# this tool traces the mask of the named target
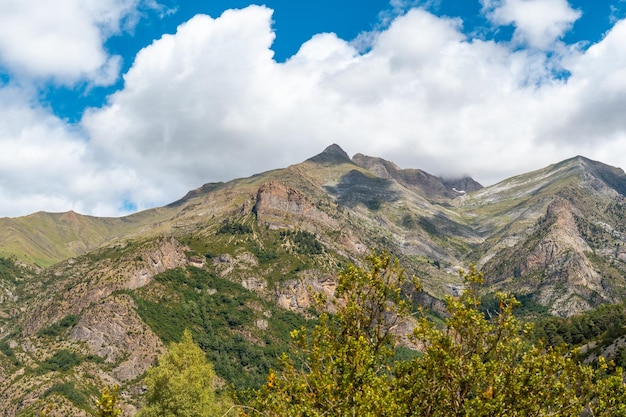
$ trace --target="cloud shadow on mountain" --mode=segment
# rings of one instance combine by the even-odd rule
[[[400,193],[392,189],[393,181],[388,179],[371,176],[369,176],[357,170],[351,170],[341,178],[338,184],[334,186],[325,186],[324,189],[330,194],[335,197],[337,202],[341,205],[352,208],[360,204],[364,205],[371,210],[378,210],[383,203],[397,201],[400,197]]]

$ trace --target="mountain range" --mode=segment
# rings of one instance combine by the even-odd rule
[[[501,291],[513,292],[525,305],[562,318],[608,303],[621,302],[626,294],[626,175],[622,170],[580,156],[485,187],[470,178],[444,179],[417,169],[403,169],[384,159],[358,154],[351,158],[337,145],[333,145],[299,164],[224,183],[208,183],[168,205],[119,218],[101,218],[74,213],[35,213],[27,217],[0,218],[0,404],[8,416],[25,415],[47,401],[70,415],[91,415],[99,386],[119,384],[123,389],[128,416],[140,402],[142,375],[164,351],[166,343],[177,340],[184,328],[190,328],[213,363],[223,383],[238,387],[255,386],[288,344],[288,332],[308,319],[314,291],[333,296],[336,273],[349,263],[360,264],[370,251],[388,250],[407,271],[422,280],[424,290],[411,296],[434,315],[441,314],[444,296],[458,294],[464,286],[458,272],[473,264],[485,274],[485,294]]]

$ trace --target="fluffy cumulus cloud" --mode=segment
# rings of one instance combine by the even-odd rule
[[[470,174],[487,183],[577,154],[604,156],[621,149],[626,129],[618,109],[624,108],[623,79],[622,23],[617,24],[603,41],[584,52],[574,49],[551,55],[532,49],[520,49],[508,44],[467,38],[461,31],[462,21],[435,16],[422,9],[414,9],[395,19],[387,29],[377,34],[367,53],[359,53],[354,46],[330,33],[314,36],[286,63],[276,63],[272,58],[271,9],[253,6],[217,17],[197,16],[180,27],[176,34],[163,37],[141,51],[125,78],[125,88],[111,97],[108,107],[90,110],[83,121],[94,143],[109,154],[173,189],[218,179],[225,180],[300,161],[336,141],[349,152],[360,152],[386,157],[406,167],[418,167],[437,174],[451,175]],[[547,0],[547,7],[557,14],[531,28],[523,11],[513,20],[531,37],[546,32],[552,41],[562,34],[562,22],[571,22],[576,15]],[[554,75],[556,70],[572,72],[569,79]],[[512,2],[500,4],[500,8],[514,7]],[[605,162],[621,163],[613,157]]]
[[[49,1],[27,0],[1,0],[0,5],[0,63],[15,75],[21,78],[51,78],[63,84],[70,84],[80,80],[103,85],[113,83],[118,75],[120,57],[108,55],[103,46],[107,38],[123,29],[132,27],[137,19],[137,8],[142,0],[63,0]]]
[[[498,25],[515,25],[514,40],[539,49],[548,49],[570,29],[573,24],[581,15],[580,11],[572,9],[566,0],[482,0],[484,10],[492,22]]]
[[[119,57],[109,55],[102,46],[109,37],[124,30],[131,30],[139,17],[139,8],[160,8],[153,0],[64,0],[53,2],[2,0],[0,4],[0,66],[7,78],[0,82],[0,198],[3,203],[0,215],[17,216],[40,210],[55,211],[75,210],[96,215],[114,215],[124,212],[124,202],[128,195],[136,195],[139,200],[158,202],[164,197],[147,182],[143,182],[135,171],[112,160],[100,161],[95,156],[96,150],[89,145],[89,141],[80,128],[56,117],[49,108],[42,107],[37,101],[37,86],[47,81],[68,86],[80,82],[95,85],[112,84],[119,76]]]
[[[545,134],[559,139],[561,143],[584,147],[596,147],[600,155],[610,155],[617,144],[625,142],[626,120],[622,114],[626,104],[626,54],[623,47],[626,41],[626,21],[622,20],[617,23],[601,42],[592,46],[584,53],[570,58],[567,65],[572,74],[567,84],[558,89],[551,100],[557,100],[558,111],[552,112],[559,115],[558,121],[550,123],[546,120]],[[626,150],[626,145],[620,151]],[[624,167],[623,161],[620,166]]]
[[[0,90],[0,138],[0,198],[2,202],[2,215],[15,215],[24,214],[43,209],[50,211],[65,211],[69,209],[97,214],[113,214],[121,211],[120,202],[125,194],[133,188],[139,189],[143,187],[132,180],[133,172],[125,168],[112,166],[98,167],[94,162],[87,144],[79,133],[44,109],[33,106],[20,90],[9,87]],[[110,186],[112,184],[125,184],[123,188]]]
[[[242,10],[225,12],[220,18],[197,16],[180,27],[176,34],[165,36],[140,52],[125,78],[125,88],[111,97],[108,107],[89,111],[82,122],[94,143],[116,159],[138,168],[163,184],[200,184],[211,179],[228,179],[282,166],[305,159],[334,141],[355,152],[404,151],[405,146],[421,154],[416,146],[419,141],[442,152],[441,145],[430,137],[429,111],[443,111],[465,105],[455,103],[455,98],[470,101],[480,92],[478,83],[470,84],[475,91],[469,91],[458,78],[471,69],[474,61],[448,66],[459,54],[472,55],[459,31],[460,21],[438,18],[417,8],[395,22],[388,30],[378,35],[370,53],[362,55],[349,43],[332,34],[319,34],[303,44],[298,53],[285,63],[276,63],[272,58],[271,9],[253,6]],[[494,45],[483,46],[500,53]]]
[[[107,105],[87,110],[79,126],[66,125],[43,110],[25,106],[26,112],[13,105],[16,116],[0,125],[2,148],[24,153],[24,172],[31,170],[47,179],[30,192],[33,199],[41,195],[41,207],[63,207],[64,203],[91,213],[116,214],[133,205],[139,208],[172,202],[190,189],[210,181],[227,180],[302,161],[335,142],[349,152],[385,157],[404,167],[418,167],[434,174],[452,176],[467,174],[486,184],[580,154],[617,166],[626,167],[626,120],[621,112],[626,106],[626,22],[619,20],[600,42],[585,49],[555,44],[578,14],[563,1],[510,0],[491,4],[490,17],[515,24],[518,36],[534,48],[520,48],[514,43],[469,38],[463,31],[461,20],[438,17],[417,7],[395,18],[387,28],[371,35],[367,51],[331,33],[315,35],[283,64],[273,60],[272,10],[258,6],[228,11],[219,17],[198,15],[141,50],[124,78],[124,87],[109,97]],[[28,176],[12,179],[14,161],[3,153],[0,165],[4,182],[21,181],[26,188],[38,183]],[[54,141],[55,163],[42,169],[46,159],[41,153]],[[552,15],[531,22],[526,6]],[[6,198],[9,188],[0,185],[0,194]],[[6,96],[0,104],[8,108]]]

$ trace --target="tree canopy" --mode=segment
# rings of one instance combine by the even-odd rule
[[[265,415],[295,416],[348,415],[373,416],[394,415],[391,387],[389,383],[396,338],[393,331],[409,313],[409,306],[401,291],[401,287],[409,283],[398,264],[386,255],[368,257],[371,268],[367,271],[352,265],[339,274],[338,284],[332,306],[336,313],[321,312],[317,326],[310,333],[304,328],[293,332],[296,352],[295,357],[284,357],[284,370],[270,373],[267,384],[260,391],[254,406]],[[323,308],[326,300],[318,299],[318,307]]]
[[[212,366],[207,360],[204,352],[193,341],[190,330],[185,330],[180,343],[171,343],[167,353],[160,358],[159,365],[148,370],[145,381],[148,388],[146,396],[146,406],[141,409],[137,415],[139,417],[203,417],[220,416],[224,413],[225,401],[216,396],[214,385],[215,374]]]
[[[119,417],[123,411],[118,407],[119,385],[116,385],[110,388],[105,386],[100,398],[97,402],[98,413],[98,417]]]
[[[410,337],[420,354],[408,360],[393,360],[398,338],[397,325],[408,318],[411,311],[401,290],[412,284],[412,291],[419,290],[419,282],[409,280],[387,253],[370,255],[368,270],[352,266],[339,275],[334,314],[322,313],[318,324],[310,333],[304,329],[294,332],[295,353],[284,358],[284,368],[270,374],[264,387],[259,391],[253,406],[261,415],[270,416],[582,416],[622,416],[626,408],[626,392],[621,369],[609,375],[602,359],[596,368],[579,362],[574,352],[532,341],[530,326],[522,324],[512,313],[518,303],[512,295],[496,294],[499,309],[490,317],[486,317],[480,306],[479,286],[483,283],[483,276],[473,268],[462,274],[467,288],[460,297],[446,297],[448,314],[443,327],[437,327],[420,311]]]

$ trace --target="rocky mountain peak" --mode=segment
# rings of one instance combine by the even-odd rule
[[[607,196],[615,196],[617,195],[626,196],[626,175],[622,169],[617,168],[579,155],[550,166],[551,172],[560,175],[576,175],[590,188]]]
[[[451,190],[458,194],[463,194],[473,192],[484,188],[481,184],[474,180],[473,178],[465,176],[460,178],[452,179],[443,179],[443,183],[447,190]]]
[[[319,154],[306,160],[312,162],[324,165],[333,165],[345,163],[353,163],[348,155],[340,146],[336,144],[332,144],[326,148]]]
[[[585,171],[589,173],[599,180],[603,182],[604,184],[623,196],[626,196],[626,175],[622,169],[608,165],[579,156],[578,159],[585,167]]]

